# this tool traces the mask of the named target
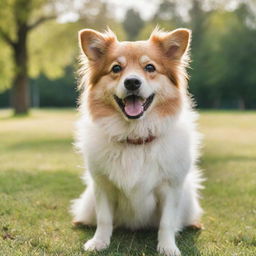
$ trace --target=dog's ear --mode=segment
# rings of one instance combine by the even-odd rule
[[[104,34],[101,33],[91,29],[86,29],[79,31],[79,43],[80,47],[89,60],[94,61],[101,59],[105,54],[107,50],[107,49],[112,42],[116,40],[116,38],[113,32],[109,30]]]
[[[188,50],[190,45],[191,35],[191,31],[188,29],[177,29],[171,32],[162,32],[157,29],[151,34],[150,39],[152,41],[160,47],[166,57],[174,59],[180,59]]]

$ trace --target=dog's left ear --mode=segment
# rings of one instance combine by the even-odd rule
[[[169,58],[175,59],[179,59],[188,51],[190,43],[191,37],[191,31],[188,29],[177,29],[169,33],[164,32],[154,31],[149,39],[158,45],[164,53],[165,56]]]

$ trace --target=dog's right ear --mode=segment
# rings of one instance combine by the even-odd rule
[[[79,32],[79,43],[80,47],[89,60],[94,61],[98,60],[102,58],[106,52],[111,42],[115,41],[114,33],[111,37],[111,35],[103,34],[94,30],[90,29],[85,29],[80,31]]]

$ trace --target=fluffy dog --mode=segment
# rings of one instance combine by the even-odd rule
[[[82,53],[81,58],[82,67],[80,71],[81,77],[80,86],[83,91],[80,100],[80,110],[81,116],[78,124],[77,145],[83,156],[87,170],[84,177],[87,187],[84,193],[77,199],[73,201],[71,211],[74,217],[74,224],[97,225],[95,236],[84,244],[84,250],[102,250],[109,246],[113,228],[119,226],[134,229],[153,227],[158,228],[158,251],[168,256],[181,255],[175,243],[175,232],[182,230],[185,226],[199,226],[199,222],[202,211],[198,199],[198,191],[201,182],[200,173],[196,166],[200,137],[196,130],[196,113],[192,110],[191,101],[187,91],[187,77],[186,69],[189,59],[189,48],[191,33],[188,29],[178,29],[171,32],[165,32],[155,29],[147,41],[125,42],[119,42],[114,33],[109,30],[103,33],[88,29],[79,32],[79,40]]]

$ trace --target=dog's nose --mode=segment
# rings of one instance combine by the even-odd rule
[[[128,78],[130,79],[126,79],[124,82],[125,88],[128,90],[133,91],[139,89],[141,85],[141,81],[139,79],[135,78]]]

